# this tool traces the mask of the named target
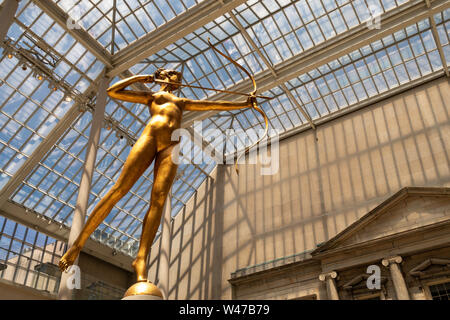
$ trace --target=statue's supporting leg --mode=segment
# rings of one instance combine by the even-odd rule
[[[147,267],[146,263],[149,250],[152,244],[159,226],[161,222],[161,218],[165,202],[172,186],[173,181],[176,175],[178,166],[172,161],[172,152],[175,146],[171,146],[157,154],[154,173],[154,182],[151,195],[150,207],[144,219],[139,250],[136,259],[133,263],[137,276],[137,282],[147,281]]]
[[[61,259],[59,265],[62,270],[66,270],[75,261],[88,238],[108,215],[114,206],[123,196],[127,194],[132,187],[150,165],[154,158],[156,153],[156,145],[154,137],[143,135],[136,143],[129,155],[125,163],[120,176],[118,180],[115,184],[96,206],[92,212],[83,229],[72,246]]]

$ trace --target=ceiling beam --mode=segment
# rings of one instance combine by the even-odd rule
[[[213,20],[223,15],[232,9],[246,2],[246,0],[225,0],[221,1],[213,0],[205,0],[167,23],[158,28],[132,43],[128,46],[115,54],[113,58],[113,62],[114,68],[107,74],[111,78],[132,67],[147,58],[187,35],[202,27]]]
[[[63,117],[43,141],[39,145],[31,155],[0,191],[0,209],[5,204],[15,191],[23,182],[32,171],[63,135],[65,132],[80,114],[79,109],[81,102],[76,102],[66,113]],[[84,95],[88,97],[95,95],[98,84],[100,80],[104,75],[103,71],[94,82],[89,86]]]
[[[438,49],[438,50],[445,73],[447,77],[450,77],[450,74],[446,59],[441,42],[439,36],[436,25],[435,20],[433,16],[430,16],[430,21],[432,28],[432,32],[435,43]]]
[[[404,4],[382,15],[381,16],[381,29],[369,29],[366,24],[362,24],[304,52],[289,59],[273,67],[273,70],[268,69],[255,75],[255,79],[258,86],[258,92],[262,93],[266,91],[282,85],[293,79],[365,46],[403,29],[413,24],[430,17],[435,14],[450,8],[450,1],[444,0],[436,0],[431,3],[430,7],[422,0],[415,0]],[[205,119],[218,113],[217,111],[208,111],[206,112],[186,112],[183,118],[183,125],[186,126],[192,125],[195,121],[200,121]],[[231,91],[246,92],[250,92],[254,89],[250,81],[242,81],[236,85],[226,89]],[[210,97],[209,100],[236,100],[241,98],[236,95],[219,93]],[[278,76],[274,77],[273,71]]]
[[[230,11],[229,14],[232,20],[241,33],[247,41],[250,46],[258,55],[271,72],[275,80],[278,78],[276,71],[273,66],[273,65],[269,60],[262,52],[253,40],[252,38],[245,28],[240,22],[232,11]],[[309,123],[313,129],[316,129],[315,125],[313,122],[311,117],[308,112],[293,95],[283,82],[281,87],[293,105],[294,104],[298,109]]]
[[[0,214],[10,219],[41,232],[61,241],[67,241],[69,236],[70,228],[55,221],[48,220],[50,218],[40,216],[35,212],[24,207],[9,200],[15,191],[23,182],[63,135],[80,114],[79,109],[80,103],[75,103],[67,112],[45,139],[43,140],[33,153],[16,173],[3,188],[0,193]],[[131,264],[132,258],[119,252],[114,251],[111,247],[96,241],[90,238],[87,242],[83,251],[124,269],[132,272]],[[98,83],[105,76],[103,71],[86,91],[85,95],[89,97],[96,94]]]
[[[5,217],[35,230],[43,233],[57,240],[67,242],[69,236],[70,228],[49,219],[11,201],[7,201],[0,209],[0,214]],[[133,260],[131,257],[119,252],[104,244],[89,238],[82,251],[109,263],[131,272],[134,272],[131,266]]]
[[[52,0],[32,0],[35,5],[37,6],[57,23],[76,40],[79,42],[107,67],[112,67],[112,56],[96,39],[91,36],[88,32],[81,28],[70,28],[70,21],[71,17]]]
[[[445,76],[445,72],[439,70],[401,85],[397,87],[374,96],[348,107],[346,107],[337,111],[324,116],[318,119],[316,119],[315,124],[319,126],[351,113],[389,98],[402,94],[402,93],[420,86]],[[311,128],[308,123],[303,123],[305,124],[295,127],[284,132],[279,135],[279,141],[281,141],[295,135],[310,129]]]

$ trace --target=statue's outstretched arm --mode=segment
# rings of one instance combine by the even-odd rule
[[[154,81],[153,75],[137,75],[120,81],[116,83],[107,90],[108,94],[111,98],[129,102],[145,104],[149,104],[153,98],[152,92],[123,90],[128,86],[134,83],[139,82],[146,83],[150,83]]]
[[[242,109],[246,108],[250,108],[253,106],[252,102],[254,98],[251,97],[246,101],[237,102],[221,101],[194,100],[186,99],[184,101],[185,106],[185,110],[192,111],[202,111],[217,110],[224,111]]]

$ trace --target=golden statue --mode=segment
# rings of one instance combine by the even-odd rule
[[[136,182],[155,159],[154,172],[154,181],[151,194],[150,208],[144,218],[139,248],[133,267],[137,276],[137,283],[129,288],[125,296],[147,294],[162,297],[158,288],[147,281],[147,257],[160,223],[165,202],[177,171],[177,165],[172,159],[172,153],[179,141],[172,141],[172,133],[181,127],[183,110],[196,111],[206,111],[211,110],[226,111],[247,108],[253,108],[264,116],[266,126],[265,137],[268,131],[268,120],[266,114],[256,105],[256,98],[273,99],[269,97],[256,95],[256,82],[252,75],[229,57],[220,52],[207,39],[213,49],[241,69],[251,78],[254,88],[253,92],[248,94],[215,89],[210,90],[239,94],[248,96],[247,101],[236,102],[195,100],[177,97],[172,93],[181,86],[202,88],[181,83],[182,73],[173,70],[159,69],[152,75],[138,75],[118,82],[108,89],[109,96],[115,99],[129,102],[145,104],[149,106],[151,117],[150,121],[133,147],[124,165],[118,181],[99,202],[90,215],[83,229],[72,246],[64,255],[59,262],[59,266],[62,271],[67,270],[69,266],[73,265],[88,238],[108,215],[116,203],[125,196]],[[158,92],[135,91],[125,90],[128,86],[138,82],[145,83],[158,83],[162,85]],[[264,137],[246,149],[245,154]]]
[[[149,105],[151,116],[150,121],[133,147],[124,165],[119,178],[115,184],[95,207],[81,232],[71,248],[64,254],[59,263],[60,270],[64,271],[74,263],[86,241],[92,233],[108,215],[116,203],[125,196],[136,182],[155,159],[154,172],[154,181],[151,194],[150,208],[144,219],[139,249],[133,267],[136,273],[138,282],[147,281],[146,266],[147,257],[160,223],[165,202],[177,171],[177,166],[172,159],[172,151],[179,142],[171,140],[173,131],[181,127],[183,110],[197,111],[218,110],[233,110],[252,107],[255,97],[249,97],[247,101],[237,102],[193,100],[174,96],[173,91],[178,89],[181,84],[181,73],[173,70],[160,69],[153,75],[138,75],[118,82],[107,90],[110,97],[124,101]],[[124,89],[136,82],[149,83],[159,82],[162,88],[157,92],[132,91]]]

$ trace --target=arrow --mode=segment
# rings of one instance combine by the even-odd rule
[[[181,83],[169,82],[161,80],[155,79],[154,82],[157,83],[164,84],[168,84],[186,87],[208,90],[225,93],[241,95],[246,96],[252,96],[252,94],[248,93],[239,92],[233,91],[216,89],[210,88],[206,88],[199,86],[185,84]],[[260,95],[257,95],[253,97],[262,99],[271,100],[275,98],[273,97],[264,96]]]

